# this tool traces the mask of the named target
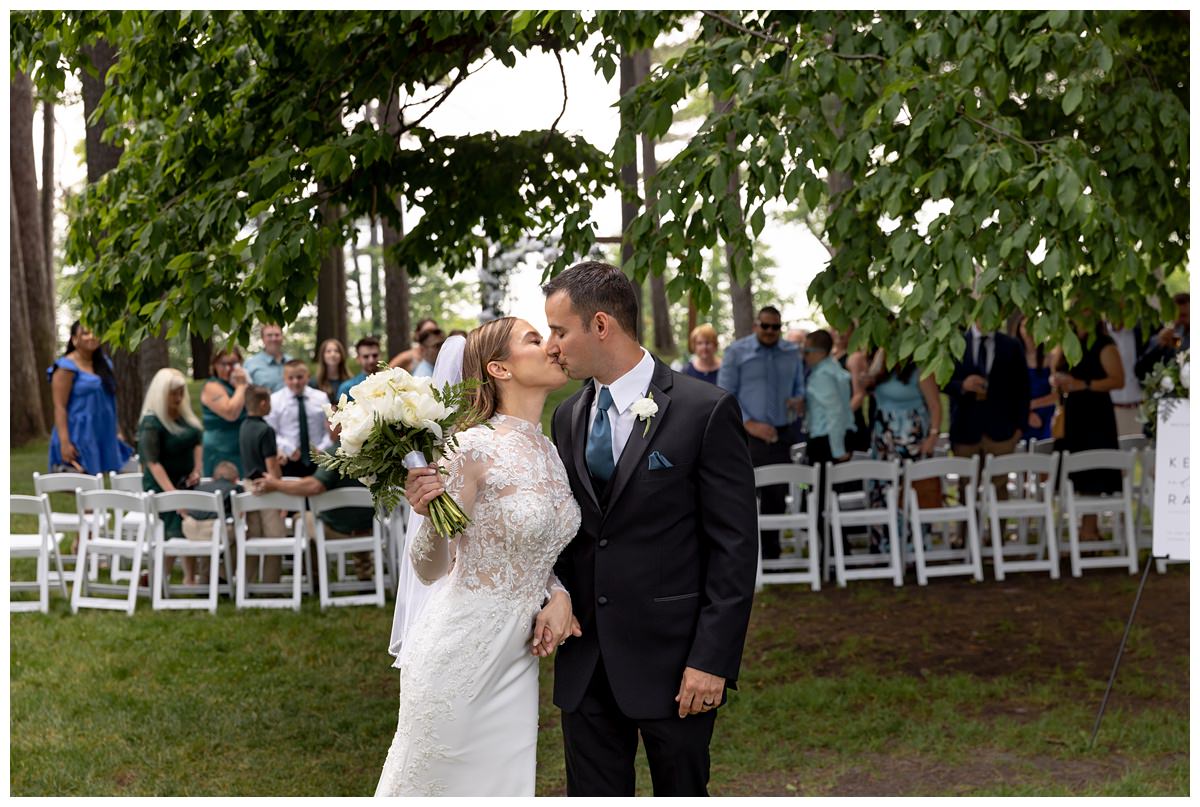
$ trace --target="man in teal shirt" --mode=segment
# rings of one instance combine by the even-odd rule
[[[245,363],[245,369],[249,376],[252,384],[263,386],[273,393],[283,388],[284,365],[293,358],[283,352],[283,331],[280,325],[261,323],[260,334],[263,344],[264,351],[250,356]]]
[[[833,343],[831,335],[826,330],[819,330],[807,335],[803,361],[810,369],[806,384],[806,430],[808,434],[807,455],[811,463],[848,460],[845,437],[854,422],[850,406],[851,388],[851,376],[831,355]]]
[[[342,384],[338,391],[338,396],[339,403],[342,395],[346,395],[349,400],[353,400],[353,395],[349,392],[352,388],[366,379],[367,375],[377,372],[381,353],[381,349],[379,341],[370,335],[359,340],[355,345],[356,353],[356,358],[361,368],[360,372]]]

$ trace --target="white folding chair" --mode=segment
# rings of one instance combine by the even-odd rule
[[[237,542],[237,564],[236,607],[291,608],[299,612],[301,605],[301,591],[303,560],[308,550],[304,497],[274,492],[264,494],[242,493],[232,495],[232,506]],[[292,536],[247,538],[246,513],[273,509],[298,512]],[[254,555],[263,559],[268,555],[290,556],[293,562],[291,583],[250,582],[246,563],[247,555]],[[250,597],[250,593],[281,593],[291,589],[291,595],[282,597]]]
[[[787,484],[791,494],[791,513],[758,515],[758,527],[760,539],[758,567],[756,577],[756,590],[760,590],[765,583],[798,583],[810,585],[814,591],[820,590],[822,573],[818,524],[818,496],[822,466],[790,464],[762,465],[754,469],[756,487]],[[781,558],[763,560],[761,554],[761,534],[763,530],[778,530],[781,550]],[[806,501],[806,512],[799,512],[801,496]],[[792,531],[791,537],[784,536],[787,529]]]
[[[406,499],[401,499],[397,506],[388,514],[385,523],[385,554],[387,582],[387,591],[395,592],[399,583],[401,564],[408,561],[403,555],[408,523],[411,513],[411,509]]]
[[[1043,438],[1030,441],[1028,444],[1028,451],[1031,453],[1047,455],[1054,453],[1054,448],[1056,441],[1054,438]]]
[[[827,515],[825,535],[827,556],[832,557],[838,587],[844,587],[849,580],[874,579],[892,579],[895,586],[903,585],[904,566],[901,556],[902,533],[900,527],[901,512],[898,503],[898,490],[900,478],[899,465],[897,461],[865,460],[852,460],[845,463],[828,465],[825,472]],[[843,544],[845,527],[867,527],[876,526],[885,528],[889,537],[888,553],[846,553]],[[861,509],[845,510],[842,498],[834,490],[835,485],[849,482],[885,484],[885,508],[871,508],[866,501]]]
[[[152,590],[152,609],[157,610],[205,609],[215,614],[218,604],[220,560],[223,555],[227,581],[233,579],[225,523],[224,505],[219,493],[187,490],[156,493],[150,496],[150,510],[155,517],[154,524]],[[211,524],[211,530],[208,540],[201,541],[178,537],[166,538],[162,515],[181,511],[213,513],[215,518],[200,523]],[[172,586],[170,582],[170,569],[165,568],[165,557],[205,557],[209,559],[209,581],[203,586]],[[197,593],[206,592],[204,597],[172,596],[176,594]]]
[[[131,616],[134,612],[138,594],[148,519],[143,520],[133,531],[132,539],[126,538],[123,520],[126,513],[149,513],[147,496],[131,492],[100,490],[79,490],[76,495],[81,527],[79,549],[71,598],[72,614],[82,607],[118,610],[124,610]],[[132,569],[127,584],[104,584],[84,578],[85,562],[96,554],[131,558]],[[106,523],[110,514],[114,516],[114,529],[110,537],[100,534],[94,525]],[[123,595],[123,599],[96,596],[85,592],[115,593]],[[96,515],[95,519],[84,519],[84,512],[90,510]]]
[[[914,562],[919,585],[927,585],[929,577],[972,575],[977,582],[983,580],[980,544],[977,518],[976,495],[979,473],[979,459],[977,455],[970,457],[938,457],[914,461],[906,460],[903,484],[912,541]],[[922,507],[913,482],[936,478],[943,493],[941,507]],[[961,549],[950,546],[950,534],[946,532],[936,533],[930,530],[931,548],[926,550],[924,543],[924,526],[959,524],[965,524],[965,541]],[[961,481],[964,500],[955,504],[945,504],[944,493],[947,476]]]
[[[1153,550],[1153,517],[1155,494],[1155,469],[1156,455],[1154,447],[1146,447],[1138,451],[1142,470],[1141,478],[1136,490],[1135,525],[1137,536],[1137,545],[1139,549]],[[1157,573],[1166,573],[1168,564],[1180,564],[1189,562],[1182,559],[1154,558]]]
[[[56,581],[63,597],[68,596],[62,567],[50,526],[52,518],[48,493],[34,496],[12,494],[10,498],[10,514],[35,516],[37,520],[37,532],[30,534],[9,532],[10,577],[10,612],[38,611],[48,613],[50,576],[49,562],[52,554],[57,565]],[[36,562],[36,576],[34,581],[12,581],[11,576],[11,560],[19,558],[34,558]],[[38,600],[14,600],[11,593],[35,591],[39,594]]]
[[[983,515],[982,523],[988,526],[991,550],[990,555],[996,580],[1003,581],[1008,572],[1047,571],[1053,580],[1060,577],[1058,545],[1054,509],[1054,491],[1060,457],[1057,453],[1046,455],[1026,452],[1003,455],[987,455],[982,473]],[[1015,543],[1005,541],[1003,522],[1006,518],[1018,522],[1020,540]],[[1010,477],[1015,477],[1017,484],[1009,487],[1009,499],[1000,501],[995,484],[1007,484]],[[1027,541],[1031,524],[1036,541],[1031,544]]]
[[[109,489],[135,493],[144,493],[143,478],[142,473],[124,473],[108,472]],[[124,513],[122,523],[128,537],[136,529],[138,525],[146,521],[147,515],[141,512]],[[120,582],[127,581],[130,573],[122,566],[120,555],[111,559],[110,572],[110,579],[114,582]],[[148,544],[143,548],[144,552],[149,552],[149,545],[153,532],[147,523],[147,528],[144,533]]]
[[[104,482],[101,474],[93,475],[78,473],[63,473],[41,474],[33,471],[33,478],[35,494],[67,493],[74,499],[76,490],[104,490]],[[76,558],[74,554],[60,554],[60,544],[66,532],[81,534],[81,516],[75,510],[74,500],[69,511],[55,511],[52,498],[51,503],[52,518],[50,528],[54,538],[54,552],[58,558],[57,562],[60,567],[67,567],[68,573],[73,571]],[[98,580],[99,566],[98,558],[93,556],[92,564],[93,568],[89,570],[89,579]],[[97,524],[97,530],[102,525]]]
[[[384,598],[382,522],[375,514],[374,499],[366,487],[345,487],[332,490],[307,499],[314,518],[320,607],[359,605],[384,606]],[[369,510],[372,515],[372,535],[332,539],[326,537],[326,529],[320,514],[339,508],[359,508]],[[331,557],[343,560],[349,553],[371,552],[374,569],[373,581],[347,580],[344,572],[339,572],[340,580],[329,581],[329,561]],[[370,592],[333,596],[336,591],[361,592],[369,586]],[[345,568],[344,562],[337,564],[340,571]]]
[[[1138,567],[1138,561],[1132,511],[1132,478],[1134,462],[1133,452],[1116,449],[1097,449],[1075,453],[1063,452],[1061,462],[1063,509],[1067,518],[1072,575],[1079,578],[1084,568],[1128,568],[1130,574],[1136,574]],[[1093,470],[1115,470],[1121,472],[1121,491],[1115,494],[1077,495],[1070,474]],[[1084,515],[1097,515],[1098,521],[1107,515],[1112,516],[1112,538],[1081,542],[1079,534],[1079,518]],[[1112,551],[1114,555],[1092,555],[1084,556],[1084,552],[1099,553]]]

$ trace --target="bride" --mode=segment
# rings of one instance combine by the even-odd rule
[[[409,554],[417,574],[426,585],[446,577],[414,619],[400,649],[401,686],[398,725],[375,795],[533,795],[538,711],[537,658],[549,655],[570,635],[580,635],[568,594],[551,571],[558,554],[575,535],[581,518],[558,453],[541,431],[540,421],[547,395],[568,381],[560,366],[543,351],[541,334],[524,320],[508,317],[488,322],[468,334],[463,359],[463,377],[480,379],[466,426],[457,436],[458,450],[447,455],[445,489],[472,518],[468,529],[449,542],[439,539],[427,522],[415,537]],[[428,515],[427,503],[443,490],[437,471],[429,468],[409,472],[407,493],[415,514]]]

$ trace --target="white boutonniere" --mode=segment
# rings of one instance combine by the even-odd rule
[[[647,436],[651,418],[658,413],[658,405],[654,402],[652,392],[648,392],[646,396],[639,399],[632,404],[631,409],[634,414],[645,424],[643,432],[643,437]]]

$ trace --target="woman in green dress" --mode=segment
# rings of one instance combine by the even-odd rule
[[[200,481],[202,462],[201,423],[192,410],[188,396],[185,376],[178,370],[165,367],[157,372],[148,389],[143,403],[138,438],[138,450],[143,469],[143,487],[146,491],[161,492],[192,488]],[[181,518],[177,512],[162,515],[165,537],[183,537]],[[195,557],[184,557],[184,584],[195,584]],[[166,567],[170,570],[172,563],[168,557]]]
[[[203,470],[205,476],[212,476],[214,468],[219,461],[229,461],[237,465],[239,476],[243,473],[238,442],[240,426],[245,417],[244,398],[249,378],[243,367],[240,352],[235,348],[216,351],[210,366],[211,377],[206,380],[201,392],[201,405],[204,431],[203,442]]]

